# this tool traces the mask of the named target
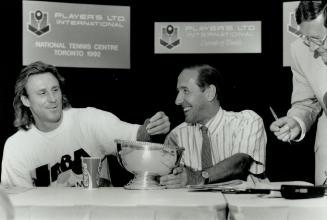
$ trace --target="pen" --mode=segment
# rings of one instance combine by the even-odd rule
[[[222,193],[231,194],[270,194],[271,191],[277,191],[279,190],[267,189],[260,189],[250,188],[248,189],[224,189],[221,191]]]
[[[278,118],[275,112],[270,105],[269,108],[273,116],[276,121],[278,120]],[[288,140],[288,143],[291,144],[290,140]]]
[[[278,118],[276,114],[270,105],[269,108],[273,116],[276,121],[278,120]]]

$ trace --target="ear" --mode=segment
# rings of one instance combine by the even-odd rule
[[[207,87],[205,91],[207,100],[210,102],[215,98],[216,94],[216,88],[215,86],[211,84],[211,85]]]
[[[24,95],[23,94],[20,98],[24,106],[29,107],[30,107],[30,103],[28,98]]]

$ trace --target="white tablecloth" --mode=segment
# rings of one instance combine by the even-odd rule
[[[202,192],[188,192],[187,189],[159,190],[126,190],[122,188],[117,188],[111,187],[92,190],[88,190],[81,188],[58,188],[46,187],[44,188],[34,188],[25,192],[14,194],[9,194],[9,197],[14,207],[15,215],[15,219],[114,219],[195,219],[218,219],[222,220],[226,219],[226,203],[222,193]]]
[[[282,198],[264,198],[259,196],[255,194],[224,194],[225,197],[228,204],[229,210],[229,220],[327,220],[327,196],[321,198],[305,199],[290,200]]]

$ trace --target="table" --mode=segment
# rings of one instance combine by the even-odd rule
[[[124,188],[112,187],[106,187],[93,190],[87,190],[83,188],[73,188],[65,187],[61,188],[47,187],[33,188],[27,191],[15,194],[9,194],[9,198],[14,206],[15,215],[15,219],[88,219],[154,219],[158,220],[163,219],[207,219],[224,220],[228,217],[226,215],[227,206],[226,202],[222,194],[218,192],[190,192],[186,189],[143,190],[125,190]]]
[[[67,187],[59,188],[48,187],[42,188],[40,187],[21,192],[8,194],[9,198],[14,206],[15,215],[15,219],[108,219],[185,219],[246,220],[313,220],[327,220],[327,196],[321,198],[297,200],[289,200],[281,198],[269,198],[263,197],[257,194],[222,194],[218,192],[190,192],[186,189],[144,190],[126,190],[122,188],[113,187],[101,188],[93,190],[88,190],[81,188],[71,188]]]
[[[282,198],[269,198],[261,197],[256,194],[224,194],[225,197],[228,204],[229,214],[228,219],[231,220],[327,220],[327,196],[321,197],[322,198],[305,199],[289,200]]]

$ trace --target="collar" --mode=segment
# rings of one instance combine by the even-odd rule
[[[224,110],[220,107],[216,114],[204,125],[199,123],[196,125],[200,128],[199,129],[203,126],[206,126],[208,129],[208,131],[212,131],[213,129],[218,127],[221,123],[224,113]]]

